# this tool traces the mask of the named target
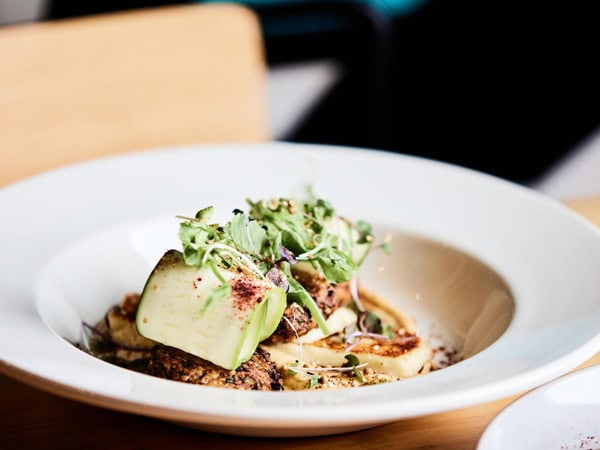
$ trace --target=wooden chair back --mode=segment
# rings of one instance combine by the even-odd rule
[[[262,38],[257,18],[249,9],[234,4],[208,4],[157,8],[0,28],[0,179],[11,181],[27,175],[59,165],[90,158],[142,149],[185,144],[242,141],[264,141],[270,139],[266,93],[266,68]]]

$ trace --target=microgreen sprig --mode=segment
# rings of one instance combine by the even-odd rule
[[[200,209],[193,218],[177,216],[184,220],[180,225],[179,236],[182,242],[184,259],[187,264],[199,267],[208,266],[242,270],[264,280],[268,271],[277,266],[287,277],[289,284],[288,301],[296,301],[307,308],[321,330],[328,335],[326,322],[315,301],[301,284],[294,279],[295,264],[300,261],[311,266],[333,284],[351,280],[356,274],[360,262],[355,255],[357,246],[369,248],[371,239],[371,226],[360,220],[355,226],[346,219],[336,216],[334,208],[328,201],[316,198],[310,191],[308,200],[301,202],[286,198],[255,201],[247,200],[249,212],[235,209],[231,220],[223,225],[209,223],[213,213],[213,206]],[[226,294],[226,283],[222,283],[220,292],[214,295],[216,299]]]

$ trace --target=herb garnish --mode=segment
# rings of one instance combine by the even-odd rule
[[[231,287],[218,273],[219,269],[236,270],[264,279],[269,271],[276,268],[287,277],[287,288],[288,302],[295,301],[307,308],[321,330],[328,335],[324,317],[314,300],[306,290],[294,277],[295,266],[299,263],[322,274],[330,283],[335,284],[350,280],[354,277],[372,242],[371,226],[364,221],[358,221],[354,224],[344,218],[335,215],[335,210],[329,201],[317,198],[310,191],[307,200],[301,202],[287,198],[254,201],[248,200],[249,212],[235,209],[229,222],[223,225],[210,223],[213,212],[212,206],[201,209],[193,218],[179,217],[185,220],[180,225],[179,236],[183,246],[183,253],[186,264],[198,267],[209,267],[222,283],[211,295],[204,308],[229,295]]]
[[[360,366],[360,362],[357,356],[353,354],[346,354],[345,358],[347,362],[342,366],[344,367],[348,367],[352,368],[352,370],[357,380],[361,383],[364,381],[362,374],[359,369],[358,367]]]
[[[318,385],[319,384],[320,376],[316,373],[312,373],[314,374],[310,374],[309,383],[309,389],[311,389]]]

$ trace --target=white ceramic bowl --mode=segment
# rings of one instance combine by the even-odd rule
[[[147,151],[75,165],[28,179],[0,191],[1,231],[0,242],[0,368],[9,375],[52,392],[95,405],[152,416],[210,430],[249,435],[282,436],[318,435],[353,430],[489,401],[533,388],[570,370],[600,350],[600,235],[594,227],[555,201],[524,188],[480,173],[428,160],[368,150],[272,143],[266,144],[173,148]],[[360,280],[415,316],[422,333],[443,338],[468,356],[458,364],[417,378],[389,384],[333,391],[277,392],[248,392],[188,385],[132,372],[95,359],[68,343],[79,338],[82,320],[95,322],[128,291],[139,291],[151,267],[166,248],[178,246],[176,214],[191,214],[210,203],[226,218],[234,207],[243,207],[245,199],[293,195],[310,183],[317,194],[330,200],[341,214],[371,221],[381,233],[390,231],[396,235],[392,257],[376,255],[368,259]]]

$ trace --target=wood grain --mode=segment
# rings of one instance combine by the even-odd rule
[[[322,437],[289,439],[255,438],[228,436],[190,429],[167,422],[98,408],[68,400],[33,388],[6,377],[0,377],[0,448],[63,449],[114,449],[191,448],[210,448],[248,450],[274,450],[284,448],[288,450],[312,449],[335,450],[386,450],[400,448],[408,450],[427,449],[461,450],[474,449],[484,429],[497,413],[520,396],[516,396],[455,411],[402,421],[358,432]],[[585,367],[600,363],[600,352],[581,366]]]
[[[245,8],[231,4],[213,4],[151,9],[55,22],[13,26],[0,28],[0,145],[3,160],[0,166],[0,176],[3,184],[67,163],[127,151],[182,144],[234,141],[262,141],[270,138],[266,93],[266,69],[260,28],[255,15]]]
[[[592,196],[588,197],[572,198],[564,200],[564,203],[571,208],[596,225],[600,227],[600,196]]]

